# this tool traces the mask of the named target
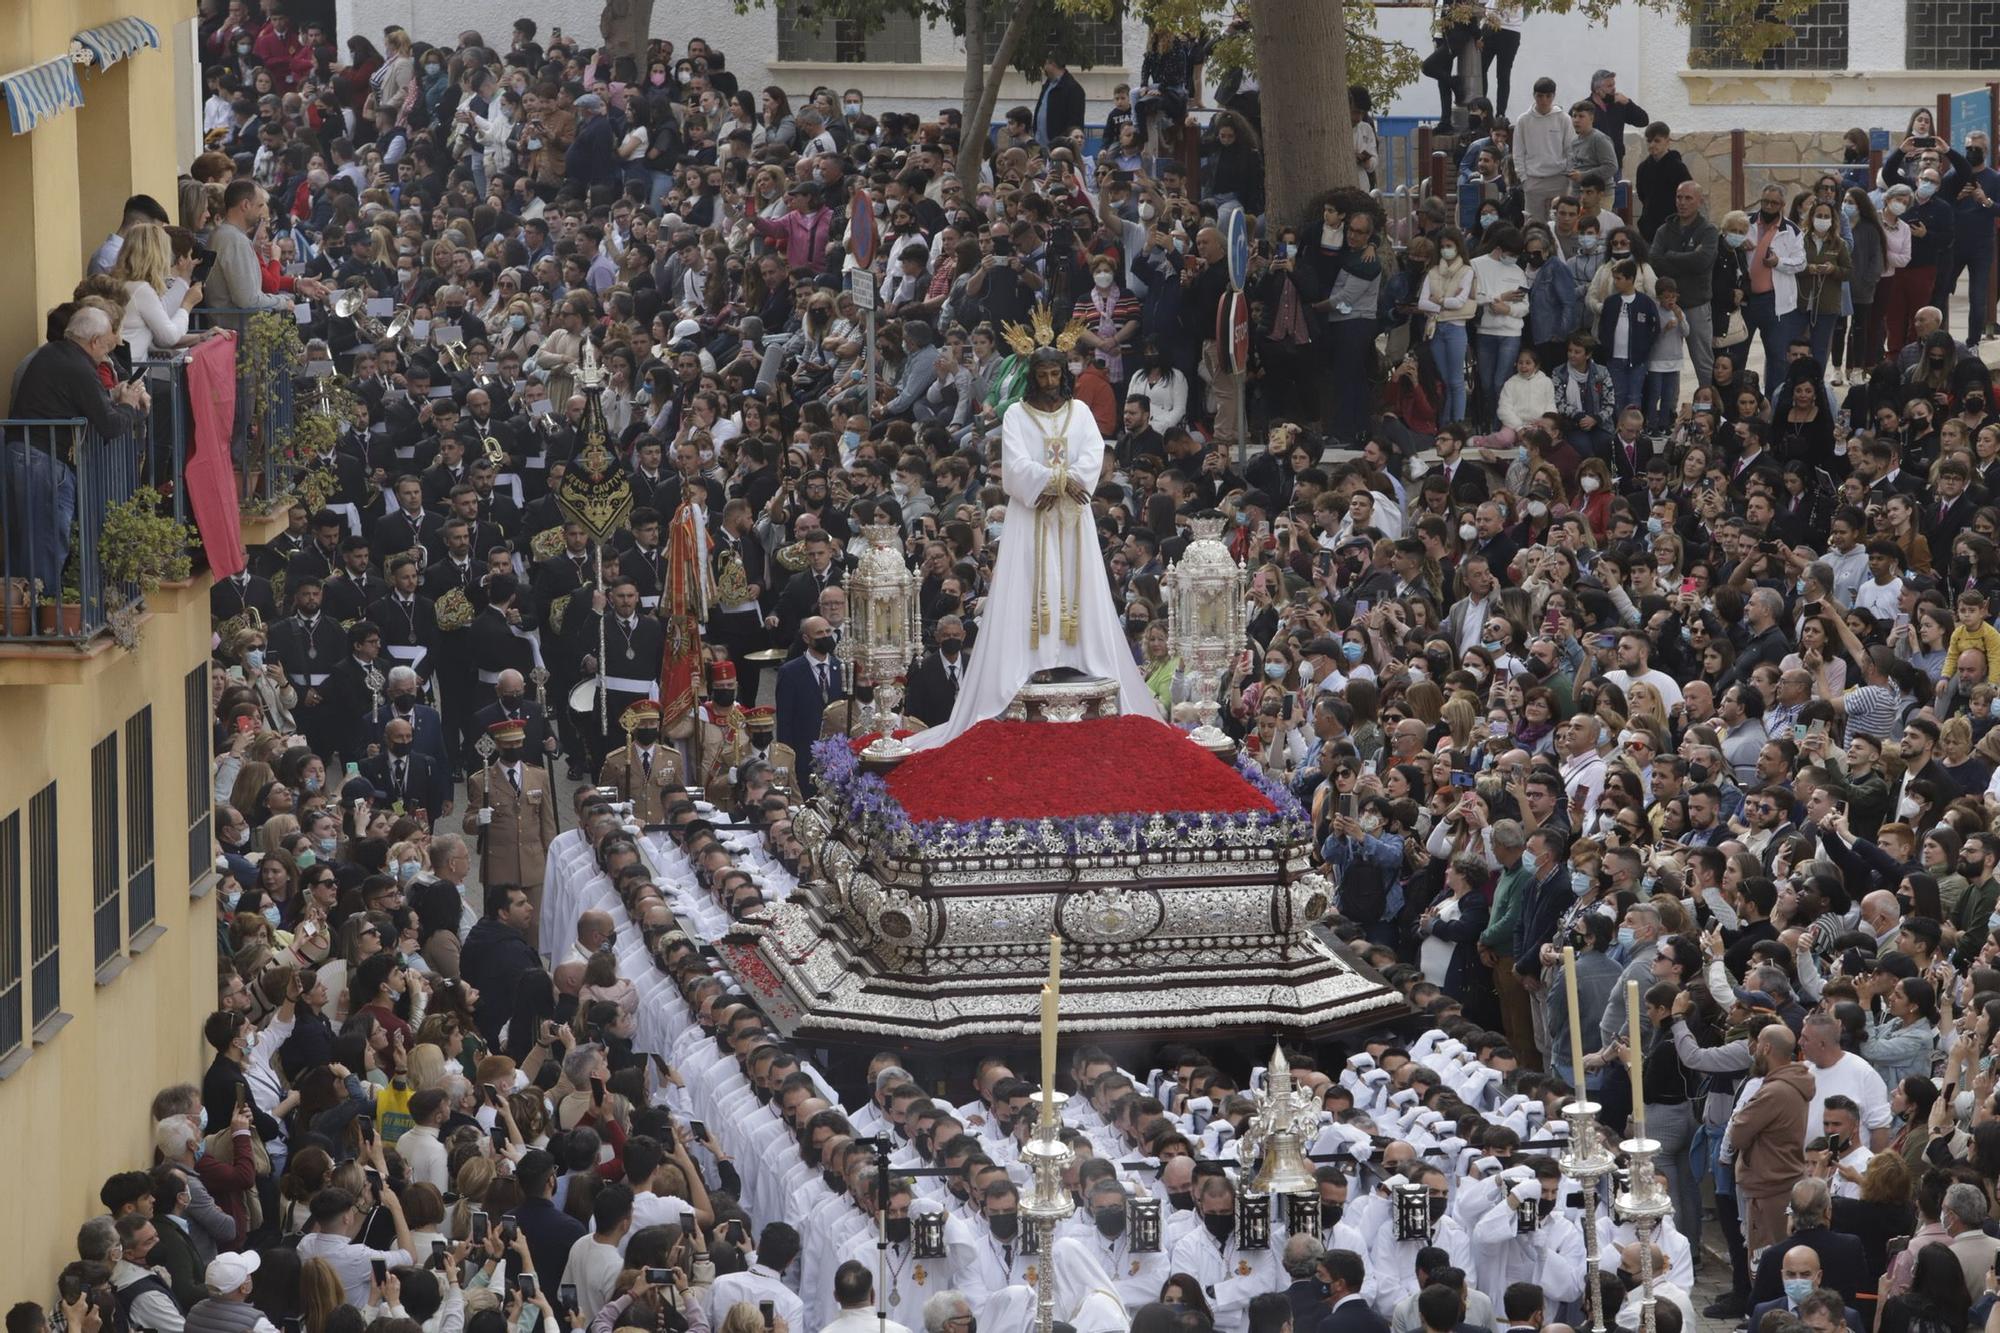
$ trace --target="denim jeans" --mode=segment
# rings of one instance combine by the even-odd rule
[[[1521,339],[1519,334],[1482,334],[1477,337],[1477,369],[1479,386],[1484,399],[1487,421],[1497,422],[1497,406],[1500,389],[1513,372],[1513,365],[1520,347]]]
[[[6,508],[8,573],[15,577],[28,577],[40,583],[43,594],[54,599],[60,592],[63,569],[69,553],[70,526],[76,515],[76,475],[74,469],[43,449],[21,440],[11,440],[6,445]]]
[[[1643,405],[1647,373],[1645,363],[1627,358],[1611,358],[1608,366],[1614,390],[1614,399],[1617,409],[1620,413],[1627,407]]]
[[[1776,311],[1774,292],[1747,294],[1742,309],[1746,325],[1753,336],[1761,340],[1765,358],[1764,382],[1770,382],[1771,368],[1785,365],[1782,322]],[[1748,363],[1740,358],[1737,366],[1744,368]],[[1747,345],[1741,351],[1747,355]]]
[[[1694,1249],[1699,1252],[1702,1217],[1702,1197],[1691,1155],[1696,1120],[1694,1103],[1684,1101],[1672,1104],[1649,1104],[1646,1108],[1647,1134],[1660,1144],[1656,1161],[1668,1179],[1668,1192],[1673,1201],[1676,1226]]]
[[[1466,409],[1466,392],[1465,369],[1467,345],[1467,329],[1464,321],[1437,321],[1433,325],[1430,347],[1433,362],[1442,383],[1444,401],[1439,419],[1441,425],[1464,421]]]
[[[1678,404],[1680,371],[1656,371],[1648,369],[1644,379],[1643,407],[1646,413],[1647,429],[1650,433],[1663,433],[1670,429]]]

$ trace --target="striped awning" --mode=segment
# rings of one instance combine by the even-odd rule
[[[39,64],[0,76],[0,90],[4,90],[8,114],[14,134],[28,133],[43,119],[83,104],[83,94],[71,58],[65,54]]]
[[[159,31],[153,24],[135,17],[124,17],[104,25],[78,32],[73,40],[90,53],[98,69],[104,69],[144,49],[160,49],[161,43]]]

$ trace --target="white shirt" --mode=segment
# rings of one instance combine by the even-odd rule
[[[301,1259],[320,1258],[332,1267],[343,1285],[347,1303],[361,1309],[367,1306],[372,1278],[371,1263],[379,1258],[391,1268],[412,1265],[417,1261],[400,1249],[380,1250],[355,1243],[346,1237],[320,1232],[310,1232],[303,1236],[296,1247]]]
[[[1830,1068],[1820,1068],[1806,1062],[1814,1078],[1815,1092],[1813,1104],[1809,1108],[1805,1136],[1808,1141],[1824,1134],[1822,1118],[1824,1103],[1829,1096],[1843,1095],[1853,1100],[1860,1109],[1863,1130],[1886,1128],[1891,1121],[1886,1088],[1879,1073],[1857,1053],[1845,1052]]]
[[[412,1182],[431,1184],[441,1191],[449,1189],[447,1154],[439,1139],[437,1127],[419,1126],[405,1131],[393,1146],[405,1162]]]
[[[1650,668],[1644,673],[1636,677],[1622,668],[1604,673],[1604,679],[1616,685],[1623,691],[1629,692],[1632,682],[1638,680],[1648,684],[1661,694],[1663,705],[1670,710],[1682,703],[1682,693],[1678,682],[1671,676],[1655,668]]]
[[[586,1234],[573,1242],[560,1282],[576,1286],[578,1309],[585,1311],[597,1312],[610,1300],[617,1280],[625,1265],[620,1247],[603,1243],[593,1234]]]
[[[1594,811],[1605,784],[1606,770],[1604,759],[1594,750],[1587,750],[1582,754],[1564,759],[1561,771],[1565,790],[1573,796],[1580,787],[1583,791],[1583,804],[1586,811]]]
[[[803,1330],[804,1305],[798,1295],[785,1286],[779,1275],[758,1262],[745,1271],[718,1276],[710,1289],[710,1325],[716,1328],[734,1304],[741,1303],[755,1304],[767,1300],[774,1304],[775,1312],[790,1328]]]

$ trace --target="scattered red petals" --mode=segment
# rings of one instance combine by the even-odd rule
[[[1227,763],[1192,743],[1184,732],[1156,720],[1132,715],[1069,723],[985,721],[941,748],[917,752],[888,774],[889,791],[914,821],[1053,818],[1191,811],[1230,813],[1273,811],[1270,801]]]

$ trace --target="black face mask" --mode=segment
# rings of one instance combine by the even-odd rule
[[[651,747],[658,742],[660,734],[656,728],[636,729],[632,734],[633,741],[641,747]]]
[[[886,1240],[892,1244],[905,1244],[910,1240],[912,1233],[912,1220],[908,1217],[886,1219],[884,1225]]]
[[[1004,1242],[1014,1239],[1019,1233],[1019,1217],[1017,1213],[989,1214],[989,1227],[994,1238]]]
[[[1320,1212],[1320,1222],[1323,1230],[1334,1226],[1340,1222],[1344,1213],[1344,1207],[1343,1203],[1322,1201],[1319,1206]]]
[[[831,634],[817,637],[811,642],[810,647],[814,652],[823,656],[829,655],[835,650],[836,642]]]
[[[520,695],[513,695],[501,694],[497,696],[497,701],[505,712],[512,713],[520,707]]]
[[[774,733],[769,731],[751,731],[749,737],[752,745],[759,749],[768,749],[774,739]]]
[[[822,1180],[828,1190],[833,1193],[841,1193],[845,1187],[844,1179],[837,1173],[831,1170],[822,1170]]]
[[[524,752],[521,746],[511,746],[499,748],[498,757],[503,764],[512,764],[520,762]]]
[[[1986,151],[1983,147],[1973,146],[1965,149],[1964,154],[1969,165],[1975,168],[1982,168],[1986,159]]]
[[[1094,1210],[1094,1223],[1099,1233],[1107,1239],[1115,1239],[1123,1234],[1127,1227],[1128,1219],[1126,1209],[1118,1206],[1108,1206]]]
[[[414,710],[417,704],[417,696],[410,694],[403,694],[394,697],[393,702],[394,709],[400,713],[408,713]]]
[[[1537,1201],[1539,1217],[1546,1218],[1551,1214],[1555,1208],[1556,1200],[1543,1198]]]
[[[947,658],[956,657],[962,649],[964,640],[956,638],[938,639],[938,647],[941,653]]]
[[[1204,1226],[1211,1236],[1219,1242],[1227,1240],[1233,1233],[1237,1221],[1233,1212],[1219,1214],[1203,1214],[1202,1219]]]
[[[1169,1191],[1167,1197],[1169,1205],[1176,1211],[1187,1211],[1193,1209],[1194,1201],[1192,1191]]]
[[[712,701],[716,707],[725,709],[734,705],[736,701],[736,691],[717,691],[712,694]]]
[[[388,747],[391,755],[399,758],[407,756],[412,751],[412,744],[408,742],[391,742]]]
[[[1431,1196],[1427,1199],[1429,1220],[1434,1225],[1444,1217],[1446,1211],[1448,1200],[1437,1196]]]
[[[964,1203],[969,1197],[969,1192],[963,1182],[956,1179],[947,1181],[947,1190],[957,1202]]]

